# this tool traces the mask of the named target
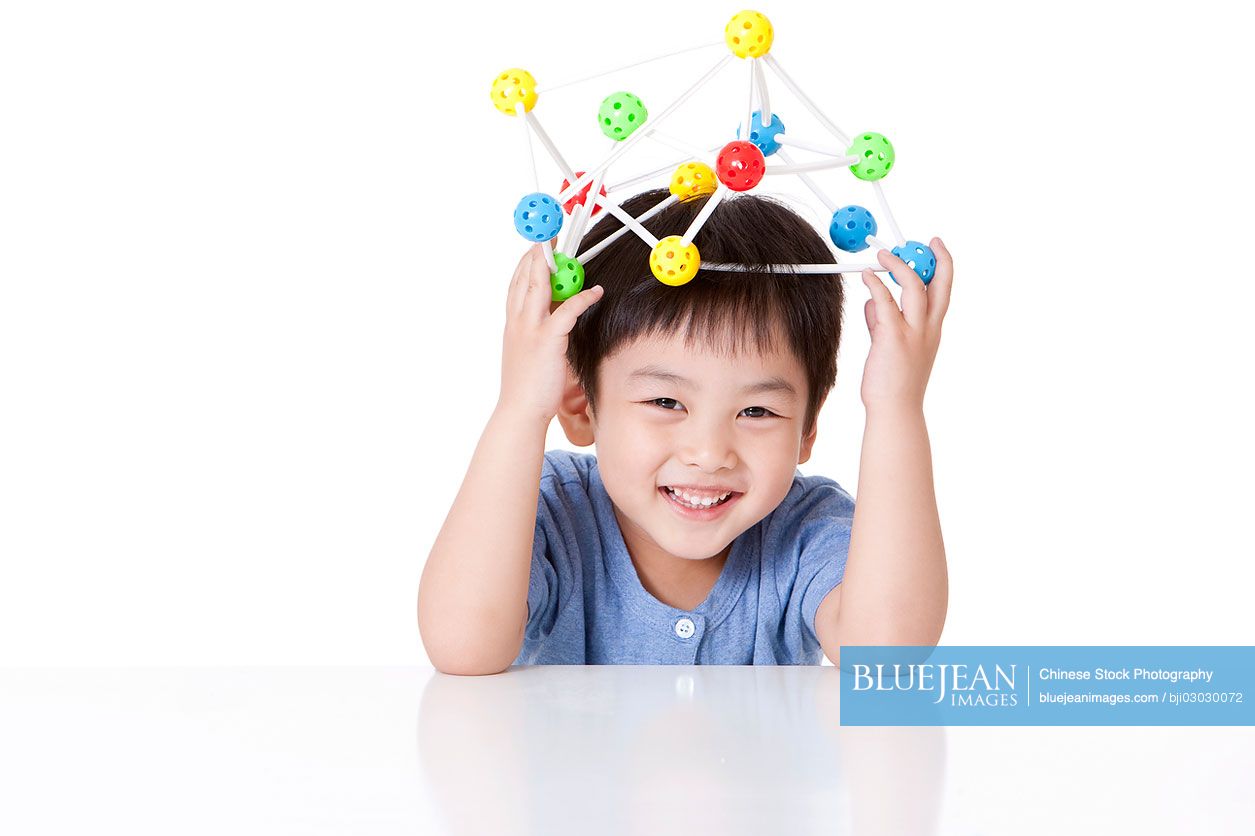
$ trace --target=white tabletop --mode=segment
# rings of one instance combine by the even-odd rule
[[[1255,771],[1255,730],[1246,727],[838,728],[838,677],[833,667],[549,667],[518,668],[490,677],[450,677],[426,668],[108,668],[0,669],[0,831],[17,834],[121,832],[129,834],[672,833],[852,833],[865,834],[1250,833],[1255,821],[1250,783]]]

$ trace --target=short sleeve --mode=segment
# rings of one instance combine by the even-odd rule
[[[583,561],[597,564],[599,527],[589,493],[589,474],[596,463],[595,456],[562,450],[552,450],[545,453],[540,475],[527,593],[528,618],[524,630],[524,640],[515,664],[583,664],[586,634],[583,604],[585,591]]]
[[[799,563],[796,588],[801,590],[801,611],[804,635],[815,642],[819,642],[815,626],[816,611],[829,593],[842,582],[848,553],[854,508],[853,498],[838,485],[829,479],[811,488],[806,494],[803,511],[799,521]]]
[[[539,497],[534,534],[527,598],[528,614],[525,636],[535,638],[543,638],[552,631],[557,613],[558,593],[558,576],[550,546],[551,541],[562,542],[560,537],[551,537],[554,520],[547,501],[546,482],[552,483],[552,479],[546,480],[542,478],[542,485]]]

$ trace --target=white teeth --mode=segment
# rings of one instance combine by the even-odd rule
[[[677,490],[671,487],[666,487],[672,496],[682,500],[682,503],[695,508],[708,508],[725,500],[730,496],[732,492],[726,492],[717,497],[695,497],[683,491]]]

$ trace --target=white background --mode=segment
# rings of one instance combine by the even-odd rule
[[[490,107],[488,85],[503,68],[525,66],[546,86],[718,39],[738,4],[658,2],[507,4],[216,2],[5,4],[0,27],[0,664],[423,664],[415,616],[417,578],[497,396],[505,287],[525,244],[512,229],[511,210],[532,184],[520,125]],[[954,299],[926,405],[952,586],[944,644],[1253,644],[1251,542],[1252,178],[1245,82],[1251,73],[1248,38],[1219,5],[1059,3],[764,3],[777,35],[772,54],[842,129],[885,132],[899,157],[885,190],[908,238],[944,237],[957,262]],[[591,120],[605,94],[630,88],[657,114],[724,53],[715,46],[543,94],[535,112],[578,168],[602,158],[608,145]],[[868,342],[860,311],[867,290],[853,281],[837,389],[823,413],[814,458],[801,468],[856,487],[862,416],[857,386]],[[745,65],[737,60],[678,113],[669,130],[708,147],[729,138],[744,111]],[[796,137],[825,140],[822,128],[769,73],[774,105]],[[838,171],[819,175],[837,201],[872,203],[870,187]],[[668,162],[666,152],[627,156],[611,180]],[[772,181],[820,224],[822,207],[799,186]],[[557,166],[541,158],[542,184],[557,191]],[[555,422],[548,446],[568,446]]]

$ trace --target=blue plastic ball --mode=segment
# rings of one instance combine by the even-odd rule
[[[514,225],[519,234],[531,242],[542,242],[550,240],[557,236],[563,225],[563,212],[555,197],[545,193],[536,192],[524,196],[519,202],[514,214]]]
[[[878,225],[869,210],[859,205],[848,205],[834,212],[829,229],[830,238],[837,247],[846,252],[854,253],[864,250],[869,246],[865,240],[867,235],[876,236],[878,229]]]
[[[936,261],[935,255],[928,246],[919,242],[908,240],[905,245],[894,247],[892,253],[906,262],[921,279],[927,285],[935,273]]]
[[[753,111],[751,119],[750,135],[749,139],[766,157],[774,154],[780,149],[781,145],[776,139],[785,129],[784,123],[778,114],[773,111],[771,124],[764,128],[761,111]],[[741,126],[737,126],[737,138],[741,139]]]

